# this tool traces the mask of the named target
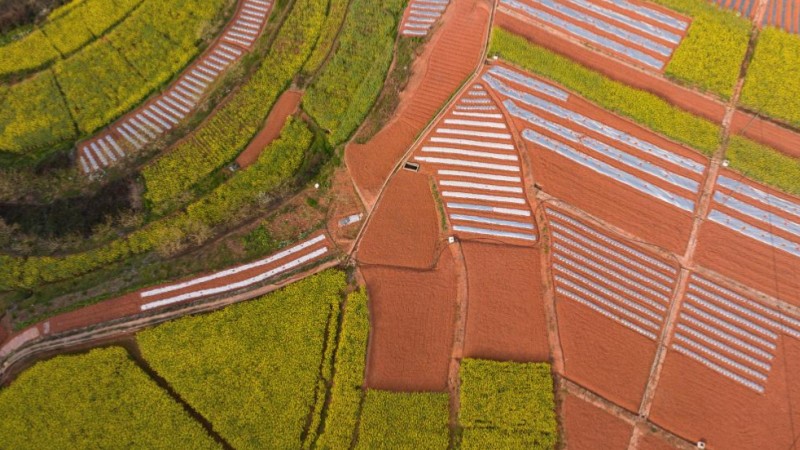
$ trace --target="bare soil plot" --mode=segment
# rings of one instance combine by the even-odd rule
[[[546,320],[542,295],[540,260],[538,249],[474,242],[463,242],[462,246],[468,274],[468,308],[464,351],[465,357],[523,362],[549,360],[549,351]]]
[[[624,449],[628,446],[633,427],[629,424],[607,412],[571,394],[567,394],[561,405],[561,419],[564,431],[563,441],[570,450]]]
[[[444,391],[446,388],[454,334],[456,306],[457,280],[452,253],[445,250],[441,255],[435,270],[425,271],[377,267],[367,267],[361,269],[366,282],[370,305],[371,331],[368,353],[366,383],[369,388],[402,391]]]
[[[345,160],[362,198],[369,207],[373,204],[382,185],[399,159],[430,120],[480,62],[485,41],[489,31],[490,5],[484,0],[469,0],[456,2],[448,8],[443,17],[441,26],[428,43],[423,53],[414,63],[414,72],[404,93],[393,119],[385,128],[366,144],[351,143],[346,147]]]
[[[420,269],[431,269],[437,259],[440,223],[429,181],[427,176],[407,171],[401,171],[392,179],[369,223],[358,249],[358,260],[361,265],[376,265],[395,266]]]

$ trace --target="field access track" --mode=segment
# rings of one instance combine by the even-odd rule
[[[517,244],[532,244],[537,238],[535,221],[525,192],[520,154],[510,129],[496,103],[482,83],[474,82],[457,100],[447,113],[434,126],[415,151],[413,161],[419,164],[423,171],[433,176],[452,229],[459,238],[489,240]]]
[[[725,287],[731,285],[730,281],[715,274],[713,278],[696,272],[691,275],[664,364],[650,417],[653,422],[695,442],[702,437],[715,448],[762,448],[767,441],[772,448],[792,448],[796,432],[792,423],[800,419],[800,414],[794,406],[800,401],[797,375],[800,371],[800,311],[756,291],[747,292]]]
[[[121,118],[90,139],[79,143],[76,157],[82,172],[88,175],[120,162],[130,153],[140,149],[176,127],[193,113],[200,101],[222,77],[226,69],[251,50],[263,30],[272,9],[272,0],[241,0],[236,13],[219,38],[164,91]]]
[[[530,149],[535,179],[546,192],[651,242],[679,254],[683,253],[691,231],[692,218],[707,169],[707,159],[698,153],[659,136],[644,128],[610,113],[548,81],[501,65],[493,65],[484,72],[482,79],[502,100],[503,110],[514,119],[515,126]]]
[[[565,376],[632,411],[636,410],[642,397],[672,296],[677,286],[678,270],[677,266],[624,242],[622,237],[610,235],[550,206],[545,209],[552,240],[550,261],[555,291],[559,330],[565,361]]]
[[[500,0],[498,14],[514,16],[530,26],[544,29],[551,33],[596,49],[602,52],[640,67],[660,72],[664,69],[689,27],[690,19],[653,4],[634,0]]]

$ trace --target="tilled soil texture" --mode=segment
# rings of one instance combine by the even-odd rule
[[[446,9],[439,29],[435,32],[423,53],[414,63],[414,72],[405,91],[400,97],[400,103],[391,122],[366,144],[349,143],[345,152],[345,160],[361,196],[368,208],[373,205],[383,184],[398,161],[424,127],[479,63],[489,29],[490,7],[485,0],[456,1]]]
[[[236,161],[240,167],[244,168],[250,165],[256,161],[263,150],[274,140],[278,137],[288,117],[296,111],[302,97],[302,92],[293,90],[288,90],[282,94],[275,104],[270,112],[262,129],[255,137],[243,152],[237,157]]]
[[[408,171],[400,171],[392,180],[388,186],[369,223],[357,250],[357,258],[362,267],[371,265],[394,266],[419,269],[431,269],[436,262],[440,223],[428,176]]]
[[[482,77],[497,86],[491,93],[501,96],[505,112],[511,116],[531,156],[534,177],[544,191],[660,247],[682,255],[688,242],[693,220],[692,216],[707,169],[708,160],[698,153],[662,137],[640,126],[607,111],[547,80],[502,64],[488,67]],[[528,84],[545,83],[548,95],[511,78],[524,76]],[[649,194],[630,185],[629,179],[647,185]],[[564,148],[578,156],[571,158],[553,147]],[[609,170],[618,172],[623,175],[608,175]],[[534,139],[542,139],[550,144],[544,145]],[[602,165],[603,169],[589,168],[593,165]]]
[[[581,44],[564,39],[538,27],[528,25],[523,21],[499,10],[494,22],[495,25],[525,37],[532,42],[576,61],[612,79],[642,90],[650,92],[687,111],[717,123],[721,123],[725,113],[725,104],[716,98],[679,85],[660,75],[636,68],[621,61],[595,51]],[[756,117],[738,109],[734,115],[731,131],[735,134],[740,134],[761,143],[772,147],[790,156],[800,157],[800,134],[762,118]]]
[[[632,425],[597,407],[571,394],[567,394],[561,406],[561,418],[564,430],[563,441],[568,449],[573,450],[623,449],[627,448],[633,429]]]
[[[468,274],[468,305],[464,357],[525,362],[550,360],[547,333],[547,325],[543,302],[538,249],[523,247],[514,247],[487,243],[463,242],[462,246]]]
[[[797,199],[765,186],[757,184],[724,168],[720,173],[711,205],[710,215],[701,225],[695,257],[696,264],[720,273],[741,283],[800,307],[800,237],[797,224],[800,220],[800,203]],[[767,235],[762,239],[757,239],[743,234],[750,232]],[[775,242],[774,247],[766,242]]]
[[[447,381],[453,343],[456,315],[457,277],[451,252],[443,251],[435,270],[428,271],[375,267],[362,268],[370,300],[371,332],[367,363],[366,383],[369,388],[403,391],[444,391],[447,387]]]
[[[556,310],[561,344],[564,356],[564,374],[567,378],[632,411],[637,411],[648,380],[660,336],[667,316],[668,306],[677,282],[677,267],[632,246],[616,236],[590,226],[560,211],[548,208],[548,229],[552,235],[550,264],[556,296]]]
[[[793,448],[797,431],[796,424],[800,422],[800,386],[796,374],[800,373],[800,341],[785,336],[780,339],[764,395],[760,394],[728,379],[703,365],[673,350],[668,351],[650,417],[653,422],[686,439],[695,442],[705,438],[710,448]]]
[[[565,40],[580,43],[612,57],[651,71],[662,72],[688,29],[691,19],[680,15],[670,10],[651,3],[641,2],[619,3],[613,3],[589,0],[585,2],[569,2],[558,0],[543,2],[528,0],[512,0],[499,3],[498,14],[511,16],[525,22],[530,28],[541,28]]]

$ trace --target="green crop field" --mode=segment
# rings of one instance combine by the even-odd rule
[[[75,356],[60,356],[37,364],[25,372],[7,388],[0,390],[0,447],[18,450],[28,449],[37,450],[48,448],[133,448],[166,449],[184,448],[189,441],[195,449],[220,448],[197,422],[175,401],[130,360],[125,350],[118,347],[94,350],[86,354]]]
[[[357,449],[397,449],[404,448],[415,449],[446,450],[449,445],[449,395],[440,393],[410,393],[369,390],[366,394],[360,421]]]
[[[332,347],[328,329],[335,331],[341,292],[345,286],[344,274],[337,271],[327,271],[291,285],[259,299],[236,305],[214,313],[174,321],[139,334],[138,339],[144,356],[155,370],[169,382],[181,396],[213,424],[214,429],[236,448],[300,448],[304,442],[307,417],[315,410],[317,391],[326,362],[326,345]]]

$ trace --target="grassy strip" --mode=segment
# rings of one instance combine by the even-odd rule
[[[557,443],[557,426],[553,385],[549,363],[514,363],[466,359],[461,362],[460,375],[461,381],[459,423],[463,427],[462,448],[467,449],[501,448],[508,449],[554,449]]]
[[[780,119],[796,127],[800,127],[800,36],[772,27],[766,27],[759,35],[752,61],[748,68],[740,102],[749,109]]]
[[[23,449],[66,448],[182,448],[190,441],[192,448],[220,448],[187,413],[129,359],[126,351],[118,347],[94,350],[86,354],[75,356],[61,356],[39,363],[25,372],[9,387],[0,391],[0,439],[4,448]]]
[[[712,154],[720,144],[720,126],[689,113],[672,105],[658,97],[647,92],[635,89],[606,77],[564,57],[531,43],[525,38],[495,27],[492,34],[490,53],[532,72],[557,82],[605,108],[630,118],[670,138],[699,150],[708,155]]]
[[[740,136],[732,136],[725,156],[730,162],[730,168],[754,179],[765,183],[790,194],[800,195],[800,163],[798,159],[787,156],[775,150]]]
[[[368,390],[366,396],[360,422],[357,449],[420,449],[443,450],[449,447],[449,396],[445,393],[409,393]]]
[[[93,250],[60,257],[34,257],[22,258],[0,255],[0,291],[23,288],[29,288],[82,275],[119,261],[155,250],[167,255],[174,254],[186,246],[187,241],[197,245],[211,238],[213,227],[233,222],[255,204],[262,201],[266,194],[292,179],[302,166],[304,154],[311,144],[313,136],[304,123],[292,120],[286,125],[279,139],[270,144],[260,156],[256,163],[241,172],[203,198],[189,205],[185,211],[152,223],[125,237]]]
[[[137,337],[144,356],[155,370],[168,381],[182,397],[212,423],[214,428],[235,448],[300,448],[307,418],[314,405],[314,393],[319,381],[319,367],[323,358],[326,329],[332,311],[339,308],[340,292],[346,286],[344,272],[327,271],[291,285],[256,300],[231,306],[210,314],[184,318],[141,333]]]
[[[331,132],[330,140],[334,146],[344,142],[365,118],[380,92],[391,61],[396,33],[397,24],[401,16],[405,0],[390,0],[382,2],[367,0],[352,0],[344,27],[339,38],[339,46],[303,99],[304,109],[324,128]]]
[[[309,55],[317,38],[323,18],[326,0],[299,0],[284,23],[262,64],[247,83],[240,88],[224,105],[187,139],[183,140],[169,152],[146,167],[142,172],[147,190],[145,197],[155,211],[165,210],[186,190],[238,155],[262,126],[272,106],[282,91],[286,89]]]
[[[306,62],[301,72],[304,77],[310,77],[318,71],[335,45],[335,39],[344,22],[349,3],[349,0],[333,0],[329,3],[328,12],[322,27],[321,35],[312,53]]]
[[[665,70],[667,75],[679,81],[701,90],[716,94],[727,100],[732,96],[748,46],[752,24],[748,19],[738,16],[734,11],[723,9],[712,3],[693,0],[653,0],[657,3],[692,17],[692,22],[685,37],[675,51]]]
[[[363,397],[362,386],[364,382],[365,361],[369,328],[369,316],[366,292],[359,291],[348,295],[343,314],[343,320],[335,364],[336,369],[330,404],[325,422],[324,432],[317,443],[319,449],[343,449],[350,448],[358,420],[360,404]]]

